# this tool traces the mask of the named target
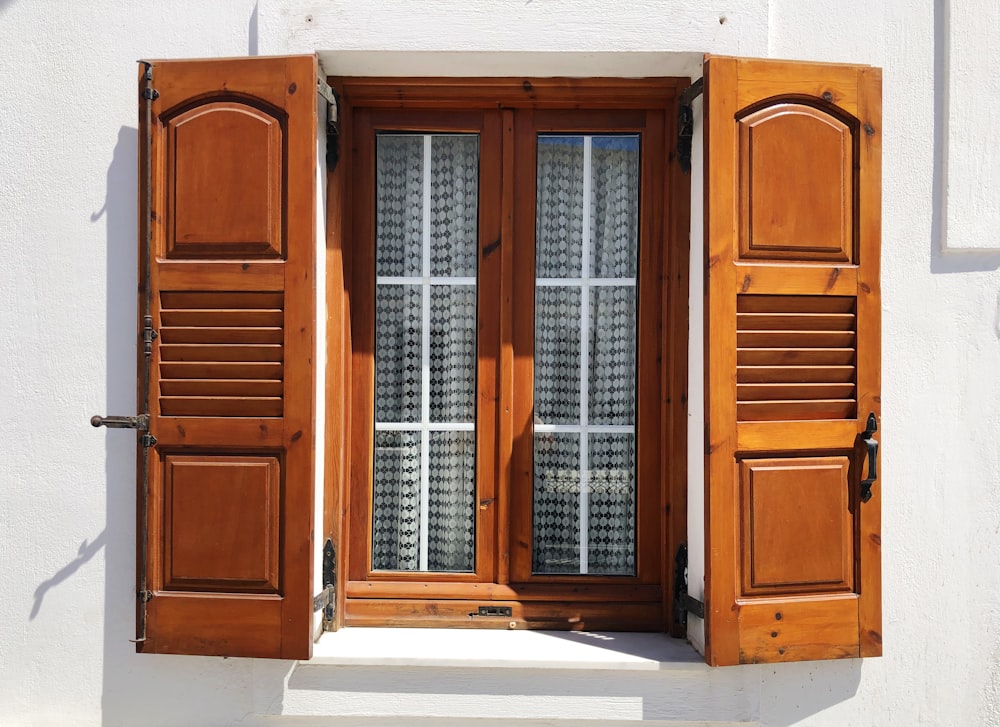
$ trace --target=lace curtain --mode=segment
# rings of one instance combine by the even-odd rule
[[[377,140],[376,223],[375,455],[373,493],[373,568],[379,570],[473,571],[474,565],[476,302],[478,139],[472,135],[380,135]]]
[[[538,573],[635,573],[635,399],[639,145],[637,136],[540,136],[538,145],[536,230],[534,487],[533,492],[533,568]],[[475,513],[475,368],[478,139],[472,135],[385,135],[377,138],[376,204],[375,445],[372,539],[374,569],[385,570],[471,571],[474,567]]]
[[[636,136],[539,136],[537,163],[534,405],[533,570],[538,573],[634,574],[635,568],[636,279],[638,228],[639,142]]]

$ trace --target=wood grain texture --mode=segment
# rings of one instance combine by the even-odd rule
[[[138,651],[306,659],[311,652],[314,387],[316,142],[315,57],[283,58],[153,62],[153,123],[148,129],[142,112],[140,139],[151,133],[151,284],[153,326],[163,334],[153,345],[150,430],[158,442],[150,457],[149,550],[146,565],[152,598],[148,605],[147,640],[137,644]]]
[[[739,606],[740,652],[739,663],[764,663],[844,658],[855,658],[859,656],[858,596],[853,593],[823,598],[794,597],[740,601]]]
[[[706,269],[707,273],[706,402],[707,660],[714,665],[859,656],[862,639],[869,655],[880,650],[879,502],[860,503],[858,493],[863,461],[859,438],[869,411],[878,413],[880,328],[878,304],[879,168],[879,71],[863,67],[715,58],[706,61]],[[872,627],[860,626],[863,613]]]
[[[739,118],[739,188],[740,218],[739,259],[852,261],[854,248],[853,206],[850,202],[854,195],[854,148],[850,126],[835,116],[805,104],[788,103],[772,105]]]
[[[761,595],[777,590],[784,593],[846,591],[853,589],[854,573],[852,506],[848,485],[850,461],[845,455],[840,457],[748,459],[740,462],[742,579],[742,596]]]
[[[688,533],[688,370],[690,258],[691,252],[690,240],[691,178],[674,159],[669,142],[677,137],[677,116],[669,113],[666,117],[667,156],[670,161],[666,166],[664,187],[668,201],[662,232],[663,246],[663,282],[665,289],[661,297],[662,315],[665,329],[663,363],[660,367],[661,387],[661,464],[663,475],[662,507],[666,510],[660,536],[664,545],[661,568],[668,633],[679,638],[686,638],[686,628],[679,623],[672,601],[675,587],[674,557],[682,544],[687,545]],[[675,97],[683,90],[678,87]]]
[[[164,543],[162,586],[163,590],[182,591],[253,592],[278,593],[278,530],[282,480],[280,460],[276,457],[169,455],[164,458],[163,496],[164,504],[163,533],[152,530],[154,541]]]
[[[188,181],[167,189],[166,258],[279,258],[284,256],[282,229],[283,172],[281,163],[283,136],[282,109],[268,106],[259,108],[242,101],[217,100],[210,97],[203,102],[184,107],[177,115],[163,114],[159,120],[166,130],[168,175]],[[207,157],[214,160],[210,175],[205,173],[204,161]]]

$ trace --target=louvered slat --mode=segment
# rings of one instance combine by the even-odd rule
[[[854,418],[856,414],[856,322],[853,298],[834,296],[744,295],[737,296],[737,420],[742,421],[780,421]]]
[[[159,363],[160,382],[159,397],[161,415],[195,417],[277,417],[283,414],[282,384],[283,374],[283,302],[281,293],[218,292],[165,292],[161,295]]]

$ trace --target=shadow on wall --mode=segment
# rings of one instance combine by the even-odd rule
[[[34,620],[40,611],[46,594],[53,587],[64,581],[72,575],[84,564],[93,558],[105,545],[108,529],[104,529],[91,543],[84,539],[79,548],[77,557],[58,571],[50,578],[39,584],[34,593],[34,600],[29,616],[29,620]]]
[[[769,727],[790,727],[835,705],[848,702],[855,697],[861,682],[864,659],[842,659],[829,661],[818,661],[765,665],[760,665],[760,723]],[[873,724],[881,723],[876,719]]]
[[[134,725],[139,714],[144,725],[215,725],[232,723],[252,710],[252,660],[135,654],[135,639],[136,489],[136,462],[135,433],[129,430],[104,431],[106,446],[106,530],[89,548],[100,542],[105,546],[105,588],[102,714],[104,725]],[[136,211],[138,151],[138,131],[133,127],[121,127],[108,172],[105,206],[90,217],[96,225],[103,218],[106,225],[107,375],[105,412],[111,414],[133,414],[136,407],[136,349],[138,238]],[[57,574],[68,574],[77,567],[76,560]],[[273,681],[280,690],[282,674]]]

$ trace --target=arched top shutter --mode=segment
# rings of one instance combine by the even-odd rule
[[[149,365],[149,433],[156,441],[145,451],[149,493],[143,493],[140,463],[139,652],[294,658],[311,656],[314,397],[316,134],[316,59],[307,57],[152,62],[140,67],[140,281],[140,329],[148,295],[153,337]]]
[[[881,120],[881,75],[878,68],[710,57],[705,63],[706,277],[706,633],[708,662],[718,665],[881,655],[880,484],[862,481],[876,474],[873,423],[880,422],[880,336],[879,287]]]

